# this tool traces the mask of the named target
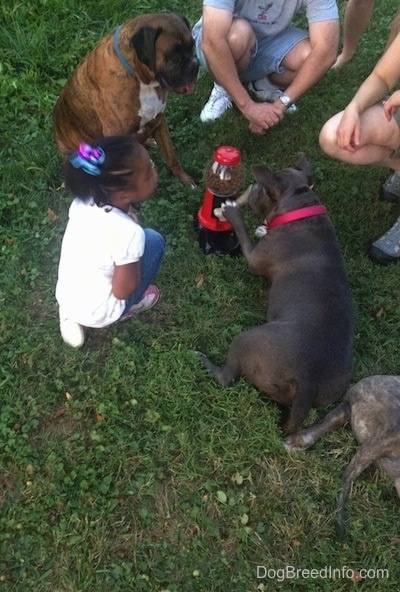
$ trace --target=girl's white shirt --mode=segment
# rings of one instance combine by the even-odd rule
[[[118,299],[112,294],[112,278],[115,265],[123,265],[139,261],[144,252],[145,236],[143,228],[129,216],[120,210],[109,206],[98,207],[93,201],[85,202],[76,197],[70,205],[68,222],[62,242],[56,291],[56,298],[60,307],[60,317],[70,319],[84,326],[100,328],[108,325],[119,319],[124,310],[126,301]]]

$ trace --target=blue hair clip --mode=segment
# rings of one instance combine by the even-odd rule
[[[81,143],[77,151],[71,155],[69,159],[72,166],[77,169],[81,169],[93,176],[97,176],[101,174],[100,166],[105,162],[105,155],[103,149],[99,147],[93,147],[86,143]]]

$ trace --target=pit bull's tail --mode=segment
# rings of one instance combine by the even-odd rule
[[[336,510],[337,516],[336,529],[336,533],[339,540],[343,539],[345,535],[344,513],[346,500],[352,484],[364,470],[374,462],[390,454],[393,449],[393,445],[394,441],[398,442],[399,435],[385,436],[381,434],[376,434],[373,438],[365,442],[356,453],[350,462],[343,477],[343,488],[338,498]]]

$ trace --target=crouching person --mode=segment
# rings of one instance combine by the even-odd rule
[[[348,163],[360,165],[374,165],[390,168],[393,172],[380,188],[380,199],[391,201],[400,201],[400,90],[394,90],[400,79],[400,15],[395,18],[392,29],[397,32],[370,74],[360,87],[345,109],[328,120],[322,128],[319,138],[321,148],[331,157]],[[370,245],[369,256],[375,261],[381,264],[397,263],[400,258],[400,215],[392,227]]]
[[[159,300],[159,290],[150,283],[157,273],[164,258],[165,240],[157,231],[140,226],[132,205],[149,199],[154,193],[157,182],[157,173],[146,149],[133,138],[122,136],[100,138],[93,146],[82,144],[66,161],[64,171],[65,186],[74,196],[69,212],[69,218],[62,243],[56,291],[56,296],[59,306],[61,336],[66,343],[75,348],[83,346],[86,327],[101,328],[149,309]]]

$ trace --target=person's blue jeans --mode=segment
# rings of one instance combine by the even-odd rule
[[[136,291],[127,299],[125,308],[122,316],[126,315],[131,307],[135,304],[139,303],[142,298],[144,293],[159,270],[160,267],[164,258],[166,245],[163,236],[153,229],[145,228],[145,247],[143,255],[141,259],[141,281]]]

